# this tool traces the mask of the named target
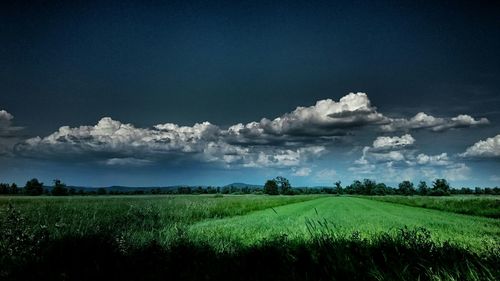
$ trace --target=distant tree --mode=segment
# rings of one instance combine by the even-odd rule
[[[264,186],[263,192],[266,194],[273,195],[277,195],[279,194],[278,185],[275,180],[267,180]]]
[[[361,188],[361,193],[367,195],[372,195],[374,190],[376,186],[376,182],[372,180],[368,179],[364,179],[363,181],[362,190]]]
[[[418,191],[417,189],[418,194],[424,196],[429,194],[430,190],[430,189],[425,181],[420,181],[418,185]]]
[[[398,185],[399,189],[398,188],[398,193],[404,195],[414,195],[416,192],[412,182],[408,181],[403,181]]]
[[[8,184],[4,183],[0,183],[0,194],[6,194],[10,193],[10,186]]]
[[[450,188],[449,183],[445,180],[447,179],[436,179],[433,183],[433,187],[431,191],[430,195],[437,196],[443,196],[450,195]]]
[[[16,183],[12,183],[10,187],[10,193],[13,194],[17,194],[19,193],[19,189]]]
[[[54,185],[51,192],[53,196],[63,196],[68,195],[68,189],[67,189],[65,184],[60,181],[59,179],[55,179],[54,181]]]
[[[70,187],[72,188],[69,188],[68,193],[70,195],[76,195],[76,189],[74,187]]]
[[[102,188],[98,188],[97,191],[97,195],[105,195],[107,194],[107,190],[106,189],[101,187]]]
[[[43,183],[39,182],[38,179],[34,178],[26,182],[24,189],[24,191],[27,195],[36,196],[40,195],[44,193]]]
[[[338,181],[334,183],[335,187],[334,188],[334,193],[337,194],[343,194],[343,187],[342,189],[341,181]]]
[[[290,182],[289,184],[289,180],[281,176],[277,176],[279,177],[276,177],[274,181],[275,181],[278,186],[279,192],[281,194],[291,194],[292,188]]]
[[[383,183],[377,183],[375,187],[372,191],[371,194],[374,195],[383,195],[390,194],[392,190]]]

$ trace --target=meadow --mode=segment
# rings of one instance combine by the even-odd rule
[[[368,197],[371,199],[386,202],[396,203],[411,206],[440,210],[449,212],[494,218],[500,218],[500,196],[484,196],[468,195],[446,196],[399,196],[372,197]]]
[[[500,261],[500,222],[497,217],[487,217],[478,212],[467,215],[454,212],[449,208],[444,211],[402,204],[406,197],[366,197],[307,195],[302,196],[222,195],[99,196],[45,197],[0,197],[0,280],[50,279],[55,280],[87,280],[105,277],[110,280],[124,279],[135,280],[219,280],[223,279],[260,280],[398,280],[498,280],[500,273],[497,267]],[[470,209],[480,208],[477,199],[482,199],[490,213],[498,212],[496,197],[464,197],[458,200]],[[381,202],[381,198],[392,198],[398,202]],[[417,199],[435,202],[436,198],[420,197]]]

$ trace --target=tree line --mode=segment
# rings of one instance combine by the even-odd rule
[[[162,188],[140,189],[127,191],[109,190],[105,188],[85,189],[78,189],[73,187],[69,187],[60,180],[56,179],[50,189],[36,178],[27,181],[24,187],[19,187],[14,183],[10,184],[0,183],[0,194],[9,195],[28,195],[32,196],[43,195],[63,196],[76,195],[116,195],[165,194],[254,194],[283,195],[320,194],[327,194],[368,195],[401,195],[410,196],[414,195],[429,196],[446,196],[456,194],[491,195],[500,195],[500,188],[496,187],[492,188],[487,187],[483,188],[477,187],[473,189],[467,187],[457,188],[452,188],[446,179],[437,179],[429,185],[424,181],[420,181],[416,187],[412,181],[403,181],[396,187],[390,187],[383,183],[378,183],[372,179],[355,180],[349,185],[343,187],[340,181],[335,182],[333,187],[322,187],[318,188],[300,187],[292,187],[288,179],[279,176],[275,178],[267,180],[263,187],[254,187],[246,186],[240,187],[232,185],[222,187],[202,186],[197,187],[183,186],[175,188]]]

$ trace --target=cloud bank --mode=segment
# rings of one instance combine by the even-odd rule
[[[294,168],[295,175],[300,176],[312,175],[312,170],[303,165],[329,152],[331,147],[335,146],[334,139],[353,135],[362,130],[368,130],[374,133],[404,131],[423,129],[438,132],[454,129],[472,127],[490,123],[486,118],[476,119],[466,114],[451,118],[437,118],[422,112],[409,119],[401,118],[394,119],[378,112],[365,93],[350,93],[337,101],[326,99],[318,101],[312,106],[300,106],[271,120],[266,118],[245,124],[239,123],[225,129],[208,122],[197,123],[192,126],[182,126],[171,123],[158,124],[148,128],[139,128],[131,124],[105,117],[98,121],[96,125],[75,127],[63,126],[48,136],[30,138],[17,144],[14,151],[21,156],[54,159],[78,159],[97,162],[109,166],[144,166],[159,162],[169,162],[196,161],[202,163],[212,163],[228,167],[257,167]],[[428,156],[423,154],[416,156],[413,147],[415,139],[409,133],[399,136],[378,136],[371,146],[363,149],[363,156],[355,163],[365,166],[357,169],[366,169],[375,163],[383,163],[415,165],[446,165],[447,155]],[[0,111],[0,132],[12,130],[11,121],[13,117],[7,111]]]

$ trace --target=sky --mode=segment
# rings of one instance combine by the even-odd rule
[[[225,185],[234,182],[260,184],[278,175],[287,177],[293,186],[330,186],[338,180],[347,185],[354,180],[367,178],[393,185],[403,180],[430,182],[437,178],[447,178],[454,187],[500,186],[500,18],[498,5],[481,1],[231,1],[105,1],[16,1],[0,4],[0,181],[22,184],[35,177],[49,184],[55,179],[77,186],[111,186]]]

